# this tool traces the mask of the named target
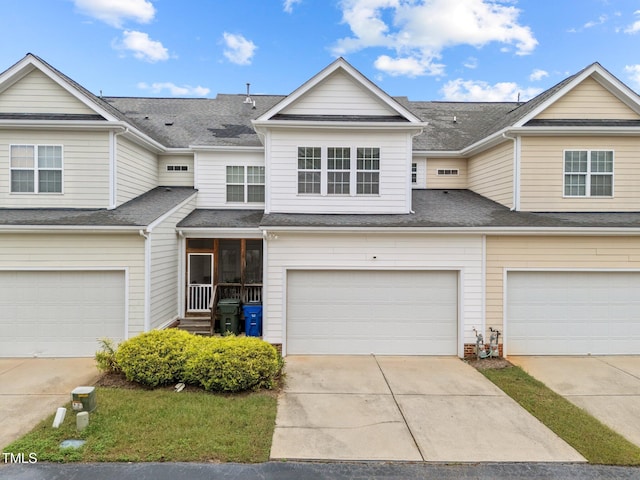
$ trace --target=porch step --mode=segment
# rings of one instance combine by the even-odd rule
[[[178,328],[189,332],[190,333],[198,335],[209,336],[211,335],[211,318],[208,316],[197,317],[193,316],[190,316],[186,318],[181,318],[179,323]]]

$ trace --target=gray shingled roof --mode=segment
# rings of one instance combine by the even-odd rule
[[[256,108],[251,104],[244,103],[246,95],[221,95],[213,99],[154,98],[104,97],[105,101],[122,112],[137,128],[167,147],[174,148],[185,148],[193,145],[204,146],[258,146],[262,145],[251,124],[251,120],[256,118],[285,97],[283,96],[252,95],[252,99],[256,101]]]
[[[158,187],[112,210],[100,209],[51,209],[47,208],[35,209],[10,209],[0,208],[0,227],[5,226],[46,226],[117,227],[146,227],[188,198],[196,193],[195,189],[188,187]]]
[[[262,219],[264,214],[263,210],[244,210],[210,209],[197,209],[180,222],[178,223],[177,228],[193,228],[258,228]]]
[[[260,227],[273,228],[285,227],[348,228],[443,228],[464,229],[475,228],[479,229],[508,228],[548,228],[552,229],[575,228],[640,228],[640,212],[600,213],[541,213],[515,212],[504,206],[468,190],[413,190],[413,214],[373,214],[369,215],[351,214],[293,214],[275,213],[263,215],[263,211],[247,210],[197,209],[178,224],[178,228],[190,229],[225,228],[256,228]]]

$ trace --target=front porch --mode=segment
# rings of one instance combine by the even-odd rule
[[[212,335],[219,330],[216,313],[218,304],[222,299],[238,299],[243,305],[250,304],[262,304],[263,247],[263,239],[247,238],[236,239],[220,238],[186,238],[186,266],[185,313],[179,327],[198,334]],[[244,325],[241,321],[241,331]]]

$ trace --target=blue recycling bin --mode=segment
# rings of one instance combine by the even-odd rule
[[[243,307],[243,312],[245,320],[245,333],[247,336],[260,337],[262,334],[262,308],[263,308],[261,304],[245,304]]]

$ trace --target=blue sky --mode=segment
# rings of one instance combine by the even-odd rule
[[[5,3],[0,23],[0,70],[6,69],[30,52],[39,56],[93,92],[111,96],[214,97],[218,93],[243,93],[249,81],[253,93],[288,94],[339,56],[344,56],[351,64],[391,95],[404,95],[413,100],[504,100],[527,99],[597,60],[602,65],[636,91],[640,91],[640,0],[195,0],[18,0]]]

